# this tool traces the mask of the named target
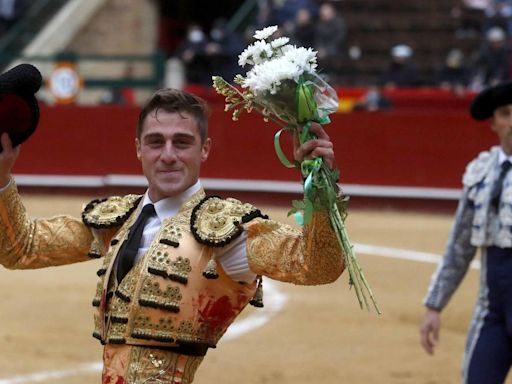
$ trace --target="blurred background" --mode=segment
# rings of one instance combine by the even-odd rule
[[[290,37],[293,43],[317,49],[323,76],[334,86],[356,88],[371,87],[372,97],[376,90],[418,87],[440,88],[460,95],[509,78],[509,40],[512,29],[512,2],[508,0],[444,0],[396,2],[388,0],[226,0],[211,2],[197,0],[182,2],[159,0],[74,0],[1,0],[0,5],[0,42],[1,64],[5,68],[18,58],[38,63],[49,81],[56,62],[71,62],[74,66],[85,86],[75,101],[82,104],[117,103],[131,104],[141,102],[138,94],[162,86],[186,87],[191,85],[210,87],[210,74],[219,74],[229,78],[238,71],[237,56],[252,39],[253,31],[269,25],[279,25],[281,34]],[[55,94],[41,96],[47,103],[54,103]]]
[[[231,151],[214,152],[203,173],[206,188],[221,190],[268,191],[284,194],[301,192],[295,173],[282,169],[269,144],[277,127],[263,122],[258,115],[246,115],[236,125],[223,111],[223,101],[211,88],[211,75],[220,75],[229,80],[242,70],[237,63],[239,53],[251,42],[255,30],[270,25],[279,25],[279,33],[290,38],[293,43],[314,48],[318,53],[320,73],[336,90],[340,99],[339,110],[328,129],[338,147],[338,160],[346,192],[358,198],[410,199],[414,202],[426,198],[452,206],[457,197],[465,164],[479,151],[494,143],[494,137],[484,125],[470,120],[467,111],[475,91],[510,78],[510,34],[512,30],[512,0],[414,0],[403,2],[388,0],[221,0],[213,2],[196,0],[183,2],[159,0],[0,0],[0,64],[4,71],[22,61],[36,65],[44,75],[45,86],[38,94],[42,107],[41,125],[15,168],[20,186],[97,188],[118,187],[142,187],[145,183],[133,154],[133,131],[139,107],[154,90],[163,87],[184,88],[205,98],[212,107],[211,134],[216,145],[229,147]]]

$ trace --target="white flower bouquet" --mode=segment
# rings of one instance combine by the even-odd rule
[[[304,200],[294,202],[291,212],[300,224],[309,224],[314,210],[322,210],[328,212],[330,220],[344,254],[344,262],[349,274],[349,284],[353,286],[360,306],[369,309],[368,294],[376,310],[380,314],[377,303],[355,255],[344,224],[348,198],[343,196],[337,184],[339,172],[328,168],[320,157],[300,163],[288,161],[280,146],[280,137],[283,132],[290,131],[296,136],[301,144],[316,137],[309,131],[313,121],[322,124],[330,123],[328,115],[338,110],[338,98],[335,90],[319,77],[316,71],[317,65],[316,52],[310,48],[291,46],[287,37],[280,37],[272,40],[271,36],[278,30],[278,26],[271,26],[255,32],[255,42],[247,47],[239,56],[240,67],[252,66],[245,76],[237,75],[234,80],[235,86],[218,76],[213,76],[213,85],[217,92],[226,98],[226,111],[232,111],[235,121],[243,111],[250,112],[254,110],[262,114],[265,121],[271,120],[283,127],[275,135],[274,146],[277,154],[282,163],[289,168],[300,167],[304,181]]]

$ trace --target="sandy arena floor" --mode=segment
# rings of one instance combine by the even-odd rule
[[[278,289],[289,297],[285,306],[264,326],[235,339],[221,342],[216,350],[211,350],[197,374],[195,383],[250,384],[370,383],[391,384],[410,383],[433,384],[457,383],[465,335],[478,287],[478,271],[471,270],[442,317],[443,325],[440,344],[434,357],[426,356],[419,344],[418,328],[424,312],[421,302],[436,265],[428,263],[361,254],[359,258],[384,313],[380,316],[359,309],[354,293],[348,290],[346,273],[334,284],[316,287],[301,287],[277,283]],[[85,365],[101,361],[101,347],[92,336],[92,310],[91,303],[100,262],[96,260],[87,263],[36,271],[10,271],[0,268],[0,320],[0,384],[43,383],[91,384],[100,383],[100,373]],[[407,213],[383,210],[378,211],[352,210],[347,223],[352,242],[441,254],[451,223],[451,215]],[[46,217],[59,213],[79,214],[82,205],[88,198],[74,197],[27,195],[25,201],[29,213],[36,217]],[[284,209],[262,209],[274,218],[288,221]],[[28,376],[43,371],[43,376]],[[246,316],[251,316],[252,307]]]

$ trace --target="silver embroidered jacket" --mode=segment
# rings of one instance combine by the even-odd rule
[[[508,174],[504,181],[499,212],[491,207],[490,198],[492,188],[499,175],[499,147],[495,146],[488,151],[481,152],[478,157],[469,163],[463,178],[463,190],[448,241],[444,256],[433,276],[427,295],[424,302],[427,307],[440,310],[444,308],[465,275],[476,252],[477,247],[487,247],[493,245],[501,247],[512,247],[512,171]]]

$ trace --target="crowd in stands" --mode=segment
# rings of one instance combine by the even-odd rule
[[[207,85],[211,84],[211,74],[217,74],[229,79],[241,70],[237,64],[238,56],[252,38],[253,31],[271,25],[280,25],[282,34],[290,38],[292,43],[301,46],[314,47],[318,52],[319,60],[341,55],[346,51],[345,43],[346,31],[344,20],[331,3],[319,4],[312,0],[287,0],[277,5],[278,1],[262,0],[259,5],[256,23],[248,28],[246,35],[227,30],[225,20],[216,20],[208,36],[198,24],[191,24],[188,29],[186,37],[183,42],[174,53],[174,57],[180,58],[186,69],[186,82]],[[325,71],[329,70],[328,66]]]
[[[191,24],[188,29],[186,37],[183,42],[177,49],[175,53],[176,57],[181,59],[186,69],[186,82],[205,85],[211,85],[211,74],[219,75],[227,79],[232,79],[238,71],[238,56],[246,46],[243,38],[236,33],[232,32],[227,29],[225,20],[219,19],[214,22],[209,35],[205,34],[200,25],[195,24]]]
[[[209,85],[211,73],[220,74],[226,78],[232,78],[240,69],[237,65],[237,56],[251,40],[253,31],[271,25],[279,25],[281,33],[290,38],[293,44],[315,48],[318,53],[319,66],[326,77],[338,69],[333,63],[340,59],[353,59],[363,51],[364,47],[347,47],[347,36],[350,32],[338,5],[342,0],[335,1],[305,0],[259,0],[258,10],[254,24],[249,26],[246,34],[238,34],[227,29],[225,21],[217,20],[207,35],[199,25],[190,25],[185,41],[174,54],[185,63],[187,82]],[[454,32],[458,40],[468,37],[481,37],[472,52],[465,52],[460,47],[454,46],[447,53],[443,65],[431,79],[425,79],[419,75],[413,47],[398,41],[389,50],[389,63],[383,63],[380,77],[375,85],[379,87],[394,87],[437,86],[460,94],[468,90],[478,91],[487,86],[511,78],[512,68],[512,58],[510,54],[510,45],[512,30],[512,0],[454,0],[451,16],[457,26]],[[353,64],[357,68],[357,60],[352,60]]]

